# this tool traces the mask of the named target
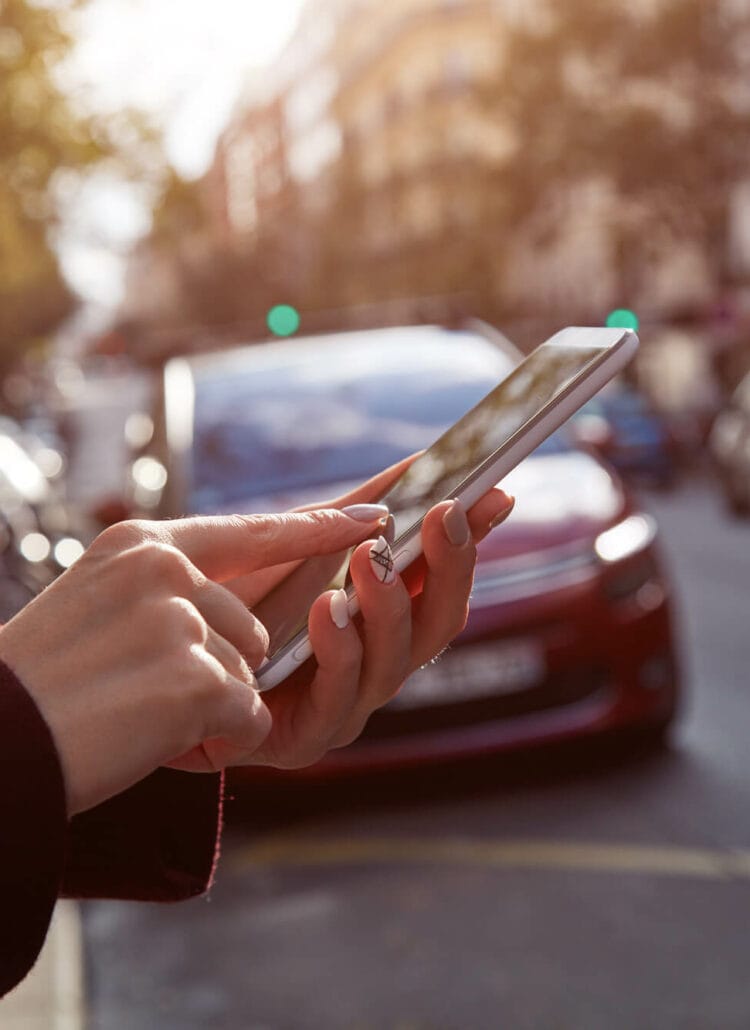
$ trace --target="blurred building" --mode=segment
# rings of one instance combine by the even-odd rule
[[[519,144],[498,118],[472,101],[503,60],[503,26],[508,19],[530,18],[538,4],[513,0],[441,0],[396,0],[386,5],[367,0],[308,4],[297,31],[278,63],[273,102],[263,101],[227,129],[216,155],[223,174],[230,230],[241,237],[269,231],[283,218],[291,278],[306,278],[320,305],[355,304],[399,295],[405,288],[416,295],[486,289],[494,275],[501,248],[488,246],[480,258],[475,254],[490,195],[492,170],[512,157]],[[269,147],[270,123],[283,146]]]
[[[273,67],[253,77],[235,115],[219,140],[213,165],[197,186],[206,220],[180,236],[176,245],[184,271],[203,267],[207,293],[216,292],[214,308],[240,320],[259,316],[269,304],[287,300],[312,312],[437,295],[460,298],[474,313],[516,321],[522,340],[526,319],[531,340],[548,325],[601,318],[611,308],[628,302],[656,320],[710,307],[720,273],[699,241],[681,240],[651,225],[642,199],[625,196],[603,170],[565,177],[539,201],[530,182],[526,207],[516,218],[508,196],[518,196],[529,153],[539,147],[521,116],[509,114],[498,86],[508,65],[514,30],[544,33],[555,13],[549,0],[308,0],[295,33]],[[629,102],[669,124],[691,121],[677,80],[635,76],[611,102]],[[169,268],[169,254],[147,245],[137,252],[131,292],[143,309],[148,298],[185,299],[185,274]],[[583,50],[563,70],[585,90],[596,90],[592,58]],[[642,0],[622,6],[632,18],[650,19],[665,0]],[[738,229],[730,246],[738,264],[750,250]],[[560,152],[551,147],[546,182],[554,182]],[[194,274],[187,300],[200,298]],[[515,174],[515,195],[505,188]]]
[[[228,231],[248,244],[264,234],[282,242],[289,281],[317,306],[352,305],[399,296],[444,293],[497,298],[498,307],[521,312],[533,308],[583,317],[617,304],[625,291],[613,253],[615,211],[622,220],[622,201],[600,176],[561,188],[553,203],[533,212],[516,235],[497,240],[488,230],[503,204],[498,175],[508,163],[523,160],[523,148],[530,145],[487,98],[505,58],[508,28],[545,19],[545,0],[469,0],[332,0],[309,4],[262,97],[227,128],[216,154],[225,197],[217,206],[226,213]],[[643,303],[651,310],[677,305],[706,291],[706,269],[699,252],[662,253],[654,245]]]
[[[203,180],[208,203],[221,237],[228,243],[250,239],[259,231],[261,211],[265,223],[283,215],[287,205],[288,181],[287,136],[284,130],[282,102],[279,96],[272,96],[265,102],[257,102],[242,110],[220,137],[213,165]]]

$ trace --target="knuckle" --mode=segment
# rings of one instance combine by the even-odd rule
[[[337,511],[329,509],[317,509],[302,513],[295,517],[304,525],[309,526],[310,529],[316,531],[324,531],[336,525],[339,518]]]
[[[231,602],[236,608],[238,615],[245,627],[249,639],[257,642],[262,645],[264,649],[268,646],[270,638],[269,632],[263,622],[238,599],[230,594],[229,597]]]
[[[150,582],[165,586],[178,593],[186,592],[193,586],[193,579],[187,559],[176,547],[154,540],[146,540],[130,552],[134,563],[136,575]]]
[[[184,719],[189,725],[193,738],[206,739],[214,736],[218,724],[216,714],[218,706],[216,700],[218,689],[217,685],[218,675],[210,656],[199,648],[194,648],[184,660],[179,684],[180,690],[173,695],[176,711],[175,718]]]
[[[92,550],[121,551],[131,548],[148,538],[149,534],[152,530],[151,524],[146,520],[127,520],[108,527],[99,534],[91,546]]]
[[[180,597],[172,596],[165,599],[159,607],[156,619],[158,626],[163,638],[171,641],[182,650],[185,643],[192,644],[204,644],[207,638],[207,625],[197,608],[189,601]],[[195,655],[186,650],[185,657],[189,659],[189,668],[195,666]]]
[[[236,526],[249,534],[253,545],[258,551],[262,551],[274,543],[279,533],[279,520],[260,515],[235,515],[230,517],[231,524]]]
[[[183,662],[182,688],[180,703],[184,705],[187,700],[190,708],[200,721],[202,733],[206,736],[211,736],[218,725],[217,721],[223,704],[230,691],[228,675],[221,663],[200,646],[194,646],[184,655]]]

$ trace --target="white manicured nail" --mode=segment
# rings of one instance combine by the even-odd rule
[[[389,513],[388,506],[381,504],[357,504],[342,508],[341,511],[354,520],[364,522],[373,522],[387,517]]]
[[[372,546],[369,552],[370,563],[373,573],[380,583],[389,584],[393,582],[395,578],[395,572],[391,549],[384,537],[380,536]]]
[[[345,590],[339,589],[331,596],[329,608],[332,620],[338,629],[344,629],[349,624],[348,599]]]

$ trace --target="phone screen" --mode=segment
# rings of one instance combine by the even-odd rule
[[[515,438],[534,418],[609,352],[610,347],[586,343],[587,331],[582,330],[568,342],[549,342],[539,347],[419,457],[381,500],[388,505],[395,522],[395,543],[413,531],[430,508],[440,501],[453,497],[462,484]],[[345,586],[350,551],[305,561],[253,609],[270,633],[268,657],[272,658],[288,646],[300,629],[305,627],[310,604],[327,588]]]

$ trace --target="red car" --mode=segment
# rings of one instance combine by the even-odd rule
[[[558,432],[511,474],[502,485],[518,498],[512,517],[481,544],[469,621],[465,631],[439,660],[414,674],[393,701],[372,716],[360,739],[309,769],[291,774],[252,769],[239,775],[324,777],[506,750],[627,727],[662,732],[676,713],[678,685],[667,581],[657,553],[655,521],[639,509],[612,471]],[[151,447],[133,464],[133,489],[141,510],[159,517],[190,513],[281,510],[341,493],[385,466],[428,444],[510,371],[518,355],[476,323],[466,331],[427,326],[372,330],[256,345],[169,363],[165,371]]]

